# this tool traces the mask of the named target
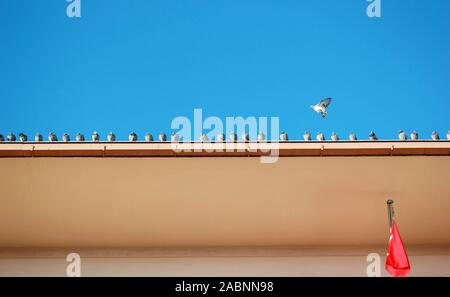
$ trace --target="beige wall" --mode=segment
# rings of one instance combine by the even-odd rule
[[[395,199],[396,213],[399,228],[405,242],[412,245],[450,245],[450,157],[422,157],[284,157],[274,164],[261,164],[258,158],[0,158],[0,247],[120,247],[191,246],[291,246],[382,245],[386,243],[388,230],[385,199]]]
[[[362,156],[358,157],[284,157],[274,164],[261,164],[258,158],[237,157],[183,158],[0,158],[0,275],[65,275],[65,253],[49,254],[38,252],[50,248],[61,248],[80,252],[83,263],[83,275],[254,275],[307,276],[315,275],[364,276],[367,265],[366,255],[374,250],[384,255],[388,237],[386,199],[394,198],[398,225],[411,259],[412,275],[450,275],[450,183],[450,158],[446,156]],[[162,254],[115,252],[111,254],[110,249],[159,248]],[[215,254],[201,249],[248,247],[246,252]],[[291,251],[260,253],[254,247],[262,247],[271,250],[286,246]],[[189,252],[166,254],[171,248],[190,248]],[[24,256],[20,248],[31,248],[39,251]],[[100,251],[86,253],[84,249],[96,248]]]

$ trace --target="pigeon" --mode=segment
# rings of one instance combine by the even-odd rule
[[[289,137],[287,133],[283,131],[280,135],[280,140],[283,141],[289,141]]]
[[[179,142],[179,135],[175,133],[172,133],[171,136],[171,142]]]
[[[109,142],[113,142],[116,141],[116,137],[114,133],[112,132],[111,132],[107,135],[107,139]]]
[[[450,141],[450,130],[449,130],[446,135],[448,141],[449,139]]]
[[[35,142],[39,142],[43,141],[43,137],[40,133],[36,133],[34,137]]]
[[[334,132],[332,132],[331,139],[333,141],[339,141],[339,139],[338,135]]]
[[[77,133],[76,137],[76,141],[80,142],[85,141],[85,138],[83,134]]]
[[[0,142],[3,142],[4,141],[4,137],[1,133],[0,135]]]
[[[19,140],[22,142],[26,142],[28,140],[27,135],[26,135],[23,133],[19,133]]]
[[[262,132],[260,132],[257,137],[257,140],[260,142],[265,141],[265,134]]]
[[[403,130],[399,130],[398,135],[399,140],[403,141],[407,140],[407,136],[405,132]]]
[[[64,134],[62,137],[62,140],[65,142],[69,142],[70,140],[70,136],[68,134]]]
[[[309,141],[311,140],[311,136],[310,132],[305,131],[303,135],[304,142],[305,141]]]
[[[199,138],[200,142],[209,142],[209,139],[207,135],[205,134],[201,134]]]
[[[287,141],[288,141],[288,134],[284,132],[283,131],[280,135],[280,141],[284,142]]]
[[[57,137],[55,133],[51,132],[50,134],[49,132],[48,139],[50,142],[54,142],[58,141]]]
[[[148,142],[152,142],[153,140],[153,135],[149,133],[148,132],[145,136],[145,141]]]
[[[93,132],[92,136],[91,137],[93,142],[98,142],[100,140],[100,136],[97,132]]]
[[[318,132],[316,138],[316,140],[320,141],[324,141],[325,139],[324,134],[320,132]]]
[[[369,135],[369,139],[372,141],[374,141],[378,140],[378,139],[374,131],[371,131]]]
[[[248,133],[244,133],[242,136],[242,140],[245,142],[248,142],[250,138]]]
[[[225,140],[225,134],[223,133],[219,133],[216,137],[216,141],[219,142],[224,142]]]
[[[129,135],[128,139],[130,142],[134,142],[137,141],[138,138],[136,133],[135,132],[131,132]]]
[[[9,133],[7,136],[7,141],[12,142],[16,141],[16,137],[13,133]]]
[[[310,108],[311,108],[318,113],[320,113],[322,116],[322,118],[325,118],[327,114],[327,110],[326,109],[329,105],[331,102],[331,98],[327,98],[322,100],[317,104],[315,105],[311,105]]]
[[[167,141],[167,137],[165,133],[160,133],[158,137],[158,138],[160,142],[164,142]]]
[[[410,135],[410,139],[414,141],[419,139],[418,133],[415,131],[413,131]]]
[[[230,141],[235,142],[237,141],[237,135],[235,133],[231,133],[229,136]]]
[[[349,136],[349,140],[352,141],[357,141],[357,137],[355,133],[351,132]]]
[[[434,131],[433,131],[431,136],[432,140],[440,140],[440,137],[438,132]]]

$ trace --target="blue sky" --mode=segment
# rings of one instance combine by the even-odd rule
[[[133,130],[142,138],[144,133],[171,132],[170,125],[175,116],[193,117],[193,108],[202,108],[204,116],[256,116],[279,116],[281,129],[288,132],[291,139],[299,138],[304,130],[324,132],[328,136],[335,130],[343,139],[353,130],[361,138],[367,138],[371,129],[382,139],[395,139],[398,129],[417,130],[422,138],[429,138],[433,130],[439,131],[442,138],[450,126],[450,0],[382,0],[382,19],[367,18],[365,0],[176,0],[81,0],[81,19],[66,17],[66,0],[1,0],[0,5],[0,134],[26,132],[30,137],[37,131],[45,135],[52,131],[60,136],[66,132],[73,136],[78,132],[88,134],[97,130],[104,138],[109,131],[113,131],[123,140]],[[328,95],[334,98],[325,121],[308,107]]]

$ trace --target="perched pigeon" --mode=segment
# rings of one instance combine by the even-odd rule
[[[0,142],[3,142],[4,141],[4,137],[1,133],[0,135]]]
[[[318,132],[316,138],[316,140],[320,141],[324,141],[325,139],[324,134],[320,132]]]
[[[305,131],[303,135],[304,142],[305,141],[309,141],[311,140],[311,136],[310,132]]]
[[[414,141],[419,139],[419,136],[417,132],[415,131],[413,131],[410,135],[410,139]]]
[[[23,133],[19,133],[19,140],[22,142],[26,142],[28,139],[27,135],[26,135]]]
[[[282,132],[280,135],[280,141],[281,141],[283,142],[288,141],[288,134],[286,132]]]
[[[448,141],[449,139],[450,141],[450,130],[449,130],[446,135]]]
[[[371,131],[369,135],[369,139],[372,141],[374,141],[378,140],[378,139],[374,131]]]
[[[116,137],[114,133],[112,132],[111,132],[107,135],[107,139],[109,142],[113,142],[116,141]]]
[[[257,140],[260,142],[265,141],[265,134],[262,132],[260,132],[257,137]]]
[[[250,138],[248,133],[244,133],[242,136],[242,140],[245,142],[248,142]]]
[[[77,133],[76,137],[76,141],[80,142],[85,141],[85,138],[83,134]]]
[[[318,113],[320,113],[322,116],[322,118],[325,118],[327,114],[327,110],[326,109],[329,105],[331,102],[331,98],[327,98],[323,100],[321,100],[318,104],[314,105],[311,105],[310,108],[311,108]]]
[[[39,142],[43,141],[43,137],[40,133],[36,133],[34,137],[35,142]]]
[[[229,140],[233,142],[236,142],[237,140],[237,135],[235,133],[231,133],[229,136]]]
[[[158,137],[158,138],[160,142],[164,142],[167,141],[167,137],[165,133],[160,133]]]
[[[205,134],[201,134],[199,138],[200,142],[209,142],[209,139],[207,135]]]
[[[51,132],[50,134],[49,132],[48,139],[50,142],[54,142],[58,141],[57,137],[55,133]]]
[[[173,132],[171,135],[171,142],[179,142],[179,135]]]
[[[153,135],[149,133],[148,132],[145,136],[145,141],[148,142],[152,142],[153,140]]]
[[[130,142],[134,142],[137,141],[138,138],[136,133],[135,132],[131,132],[129,135],[128,139]]]
[[[338,135],[334,132],[332,132],[331,139],[333,141],[339,141],[339,139]]]
[[[407,136],[405,132],[403,130],[399,130],[398,135],[399,140],[403,141],[407,140]]]
[[[93,142],[97,142],[100,141],[100,136],[97,132],[93,132],[92,136],[91,137],[91,138]]]
[[[438,132],[434,131],[433,131],[431,136],[432,140],[440,140],[440,137]]]
[[[69,142],[70,140],[70,136],[68,134],[64,134],[62,137],[62,140],[65,142]]]
[[[216,142],[224,142],[225,140],[225,134],[223,133],[219,133],[216,137]]]
[[[12,142],[16,141],[16,137],[13,133],[9,133],[7,136],[7,141]]]
[[[357,137],[355,133],[351,132],[349,136],[349,140],[352,141],[357,141]]]

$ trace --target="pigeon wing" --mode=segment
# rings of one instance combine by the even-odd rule
[[[320,101],[319,105],[326,107],[328,107],[328,106],[331,102],[331,98],[327,98],[325,99]]]

